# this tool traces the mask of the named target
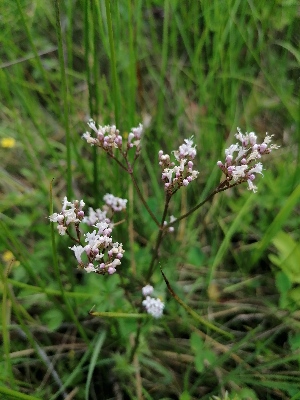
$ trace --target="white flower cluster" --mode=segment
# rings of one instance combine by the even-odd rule
[[[85,217],[82,209],[85,205],[82,200],[70,202],[64,197],[62,210],[59,214],[55,213],[49,217],[50,221],[59,223],[57,227],[60,235],[67,234],[78,244],[68,248],[73,251],[78,263],[79,268],[84,269],[87,273],[94,272],[101,274],[106,274],[113,275],[116,271],[116,267],[120,265],[124,251],[121,243],[112,241],[111,235],[114,225],[107,216],[107,212],[109,208],[114,211],[120,211],[126,207],[127,200],[123,199],[117,198],[110,194],[105,194],[104,199],[107,195],[112,204],[108,204],[104,206],[107,210],[95,209],[89,208],[89,216]],[[80,223],[84,223],[97,229],[89,233],[83,234],[85,245],[81,245],[79,227]],[[73,223],[74,224],[77,238],[72,237],[68,226]]]
[[[131,129],[133,130],[129,133],[128,138],[128,147],[131,148],[135,146],[138,148],[140,148],[140,143],[143,132],[143,125],[140,123],[138,127],[134,128]]]
[[[109,223],[111,222],[107,215],[110,211],[110,215],[114,214],[113,213],[122,211],[126,209],[127,202],[128,200],[117,197],[111,194],[106,193],[103,198],[106,204],[101,209],[99,208],[95,210],[90,207],[89,210],[89,215],[83,218],[82,222],[90,226],[94,225],[98,222],[105,222]]]
[[[176,191],[182,186],[187,186],[191,182],[197,178],[199,172],[193,169],[193,160],[196,155],[196,150],[192,139],[185,139],[183,144],[179,148],[179,149],[173,152],[175,158],[179,165],[175,165],[175,163],[170,161],[170,157],[168,154],[164,154],[161,149],[158,154],[159,158],[159,164],[163,170],[162,175],[162,179],[165,184],[165,189],[168,193],[172,194]]]
[[[151,285],[147,285],[141,289],[144,297],[146,297],[146,298],[142,303],[143,305],[146,309],[147,313],[151,315],[155,318],[159,318],[163,315],[164,303],[158,298],[154,298],[149,296],[153,293],[153,288]]]
[[[103,198],[105,202],[113,211],[118,212],[124,210],[122,209],[126,209],[127,199],[123,199],[118,197],[116,197],[111,194],[106,194]]]
[[[96,224],[97,222],[101,222],[103,221],[109,223],[110,223],[110,219],[108,218],[107,217],[107,211],[109,210],[105,210],[99,209],[99,208],[95,210],[91,207],[89,209],[89,215],[84,217],[82,221],[82,222],[88,224],[86,225],[92,226]]]
[[[169,223],[171,223],[175,221],[176,221],[177,217],[176,219],[172,214],[170,217],[170,221]],[[167,231],[171,233],[174,232],[174,227],[172,226],[168,228]],[[164,226],[168,225],[168,223],[167,221],[164,221]]]
[[[102,148],[109,153],[112,153],[113,149],[117,148],[122,151],[123,139],[115,125],[99,126],[97,127],[95,122],[91,118],[87,125],[96,133],[96,137],[91,136],[91,132],[85,132],[82,136],[87,142],[89,144],[97,146]],[[126,148],[126,152],[131,148],[136,147],[136,153],[140,153],[140,145],[141,139],[143,132],[143,125],[139,123],[139,126],[131,129],[131,131],[128,135]]]
[[[228,183],[232,180],[237,183],[248,182],[248,189],[256,193],[257,188],[253,183],[257,173],[262,174],[263,166],[261,162],[254,162],[260,159],[263,155],[268,154],[273,150],[280,147],[271,143],[273,135],[266,134],[264,141],[260,144],[257,143],[257,135],[253,132],[242,134],[239,128],[237,128],[238,132],[235,136],[241,142],[232,145],[227,149],[225,151],[225,164],[218,160],[217,164],[226,176],[226,179]],[[236,156],[233,154],[237,152]]]
[[[60,235],[65,235],[68,227],[71,223],[78,224],[83,220],[84,216],[84,212],[82,209],[85,205],[82,199],[81,201],[76,200],[72,202],[68,201],[67,197],[64,197],[62,204],[62,210],[59,214],[57,213],[52,214],[49,218],[51,222],[57,222],[58,224],[57,228]]]
[[[69,247],[74,253],[80,268],[85,269],[86,273],[94,272],[105,275],[107,272],[110,276],[116,272],[116,267],[120,266],[124,251],[121,244],[117,242],[113,243],[110,235],[112,230],[106,222],[96,223],[97,231],[95,230],[91,233],[84,234],[84,241],[87,243],[84,247],[80,245],[74,245],[73,247]],[[85,254],[87,262],[82,260],[82,254]]]

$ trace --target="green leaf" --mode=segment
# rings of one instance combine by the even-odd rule
[[[253,265],[258,261],[264,251],[269,245],[272,240],[275,240],[275,234],[277,238],[278,232],[286,221],[296,205],[298,203],[300,195],[300,185],[298,185],[286,200],[283,206],[276,216],[271,224],[267,228],[261,241],[257,245],[250,264]]]
[[[192,332],[191,336],[190,337],[190,341],[191,347],[195,354],[196,354],[203,349],[203,344],[204,344],[202,339],[196,332]]]
[[[270,260],[284,272],[292,283],[300,283],[300,270],[299,266],[300,254],[300,243],[296,243],[290,235],[282,231],[279,231],[272,241],[277,249],[278,253],[278,257],[271,255]]]
[[[290,335],[289,338],[289,343],[292,350],[292,351],[296,351],[300,349],[300,333],[296,333],[298,334]]]
[[[298,305],[300,305],[300,287],[298,287],[289,291],[289,297]]]
[[[213,364],[215,362],[216,358],[216,356],[214,352],[208,349],[203,349],[203,350],[198,352],[195,357],[195,367],[197,371],[197,372],[202,373],[205,367],[205,361],[209,363],[209,364]]]
[[[61,324],[63,321],[63,314],[60,310],[56,309],[51,309],[47,311],[43,313],[43,314],[41,317],[42,322],[46,324],[51,331],[55,331]]]
[[[179,400],[190,400],[191,398],[191,397],[187,391],[185,391],[180,395]]]
[[[95,342],[93,345],[93,350],[88,372],[87,380],[85,390],[85,396],[86,400],[90,399],[89,398],[89,390],[92,377],[95,368],[98,360],[99,360],[99,355],[104,342],[106,337],[106,331],[103,331],[99,333],[99,334],[96,338]]]
[[[275,277],[276,281],[276,286],[280,294],[279,304],[280,308],[284,309],[289,308],[290,302],[291,304],[288,293],[292,285],[291,281],[285,273],[281,271],[278,272],[277,272]]]

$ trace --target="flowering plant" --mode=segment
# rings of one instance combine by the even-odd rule
[[[158,260],[159,249],[164,235],[173,232],[175,223],[187,217],[211,199],[214,195],[237,185],[247,182],[249,191],[257,192],[257,187],[253,182],[256,178],[256,174],[262,174],[263,168],[261,158],[279,147],[271,142],[273,137],[267,134],[261,144],[257,143],[257,137],[254,132],[243,134],[239,128],[235,136],[238,141],[225,150],[225,162],[218,161],[217,164],[225,176],[218,186],[209,194],[205,200],[195,206],[187,213],[178,217],[170,216],[168,224],[167,219],[170,200],[179,189],[187,186],[198,177],[199,171],[195,169],[194,163],[197,153],[193,138],[185,139],[178,149],[172,152],[175,160],[171,162],[171,156],[160,150],[158,154],[158,163],[162,171],[161,176],[165,192],[165,204],[161,222],[152,212],[142,194],[134,175],[134,165],[141,152],[142,125],[132,129],[125,141],[116,126],[96,126],[95,121],[89,120],[88,125],[94,133],[86,132],[82,136],[90,146],[98,147],[106,152],[108,156],[116,161],[121,168],[129,174],[139,197],[146,209],[158,228],[157,239],[142,292],[145,298],[142,303],[148,313],[157,319],[163,315],[164,303],[158,298],[151,297],[153,288],[149,283]],[[112,233],[116,225],[113,221],[114,215],[126,209],[127,200],[107,193],[103,198],[105,205],[101,208],[95,210],[90,207],[87,217],[83,210],[85,204],[83,200],[70,202],[65,196],[61,212],[52,214],[49,218],[51,222],[56,222],[59,235],[68,235],[76,244],[68,248],[74,252],[79,268],[89,273],[105,274],[110,275],[114,274],[120,266],[124,251],[122,243],[113,242]],[[161,271],[163,278],[172,296],[194,317],[196,313],[191,311],[187,305],[176,295],[162,270]],[[199,316],[195,316],[200,322],[220,332],[225,333]],[[83,234],[82,242],[80,224],[85,224],[93,231]],[[117,150],[121,155],[121,160],[114,154]],[[133,152],[133,161],[129,156],[129,152]],[[70,229],[73,224],[75,235]]]

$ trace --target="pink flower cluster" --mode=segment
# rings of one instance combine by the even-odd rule
[[[56,213],[52,214],[49,218],[51,222],[58,222],[57,228],[60,235],[65,235],[67,231],[69,225],[73,223],[78,225],[83,220],[84,216],[83,208],[86,204],[82,200],[78,201],[78,200],[71,202],[68,201],[67,197],[64,197],[63,202],[62,210],[60,213]]]
[[[69,248],[73,251],[78,263],[78,266],[88,272],[95,272],[103,275],[107,273],[112,276],[116,271],[116,267],[120,266],[124,251],[121,244],[117,242],[113,243],[110,235],[112,230],[106,222],[101,222],[94,225],[97,229],[90,233],[84,234],[84,240],[87,244],[85,246],[75,245]],[[85,261],[81,259],[83,254],[85,255]]]
[[[95,132],[95,137],[91,136],[91,132],[85,132],[82,136],[87,142],[89,144],[93,146],[97,146],[103,148],[107,152],[111,154],[114,149],[118,149],[122,151],[123,139],[115,125],[99,126],[97,127],[95,122],[91,119],[88,123],[88,126]],[[139,153],[141,148],[140,147],[141,138],[143,133],[143,125],[139,123],[139,126],[135,128],[132,128],[130,133],[128,134],[126,148],[124,153],[125,155],[130,148],[136,147],[136,153]]]
[[[85,217],[82,209],[85,205],[82,200],[78,201],[69,202],[65,196],[61,213],[53,213],[49,218],[51,222],[58,222],[57,228],[61,236],[62,235],[68,234],[71,239],[78,244],[68,248],[74,252],[79,267],[89,273],[94,272],[101,274],[107,274],[111,275],[115,273],[117,268],[121,263],[124,251],[121,243],[113,242],[111,235],[114,225],[107,216],[109,210],[112,215],[116,212],[125,209],[127,200],[116,197],[108,193],[104,197],[106,204],[103,208],[94,210],[89,207],[89,216]],[[83,235],[85,244],[83,246],[80,239],[81,233],[79,229],[80,223],[84,223],[97,229]],[[76,234],[76,238],[73,237],[69,227],[74,224]]]
[[[235,136],[241,142],[232,145],[227,149],[225,151],[225,163],[218,161],[217,164],[226,176],[226,181],[228,184],[232,181],[235,183],[241,183],[247,181],[249,190],[256,192],[257,188],[253,183],[257,173],[262,175],[263,165],[261,162],[255,162],[258,160],[264,155],[268,154],[273,150],[280,147],[271,143],[273,135],[266,134],[264,141],[260,144],[257,143],[257,135],[253,132],[242,134],[239,128],[237,128],[238,132]]]
[[[192,139],[185,139],[183,144],[179,148],[179,149],[173,152],[175,158],[178,164],[176,166],[174,162],[171,162],[169,154],[164,154],[161,149],[158,154],[159,160],[159,164],[163,170],[162,175],[162,179],[164,183],[165,189],[169,194],[175,193],[180,187],[184,186],[188,186],[188,184],[197,178],[199,172],[193,169],[194,165],[192,160],[196,157],[196,150]]]

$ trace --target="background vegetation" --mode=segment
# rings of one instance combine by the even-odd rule
[[[215,395],[238,399],[300,399],[300,312],[300,261],[299,206],[300,189],[299,148],[300,139],[299,66],[300,13],[298,0],[242,1],[100,0],[62,1],[58,3],[38,0],[2,0],[0,25],[0,157],[1,161],[0,232],[3,358],[0,362],[0,398],[45,399],[208,399]],[[87,147],[81,137],[91,116],[100,123],[116,124],[124,133],[141,121],[147,126],[136,175],[152,210],[160,219],[164,200],[164,193],[156,160],[158,149],[168,153],[192,135],[197,145],[200,176],[186,191],[181,190],[172,204],[172,213],[177,216],[185,212],[215,188],[221,177],[215,161],[223,158],[223,149],[233,142],[237,125],[244,131],[254,130],[262,139],[266,131],[276,136],[274,141],[282,147],[270,155],[257,194],[250,193],[244,185],[218,195],[211,202],[176,227],[175,234],[165,239],[160,259],[164,271],[177,294],[197,312],[232,335],[230,339],[199,325],[169,295],[159,270],[152,276],[156,291],[167,304],[162,320],[125,318],[124,314],[137,311],[141,300],[140,281],[147,271],[155,238],[155,228],[134,192],[130,181],[106,156]],[[127,253],[119,275],[108,277],[77,272],[68,238],[56,237],[59,272],[54,269],[49,220],[49,185],[53,179],[54,209],[59,210],[63,196],[85,200],[88,206],[99,206],[105,192],[129,199],[127,221],[116,231]],[[93,305],[95,311],[124,313],[110,318],[91,317],[87,314]]]

